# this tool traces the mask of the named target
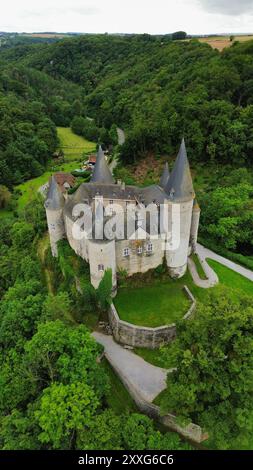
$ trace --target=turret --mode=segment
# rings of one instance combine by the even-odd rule
[[[168,195],[168,199],[171,203],[172,209],[180,208],[180,231],[178,232],[179,244],[178,248],[171,248],[167,245],[166,256],[167,264],[171,277],[181,277],[185,274],[187,267],[187,262],[191,227],[193,200],[195,197],[192,180],[184,139],[183,138],[180,148],[173,170],[165,187],[165,191]],[[175,230],[175,226],[179,229],[177,221],[172,221],[171,228]],[[178,206],[173,208],[173,205]]]
[[[56,258],[58,254],[57,249],[57,242],[65,237],[65,230],[63,216],[63,209],[65,202],[63,195],[58,186],[53,175],[50,181],[49,189],[45,205],[48,226],[52,255]]]
[[[160,183],[159,184],[161,188],[165,188],[168,182],[169,178],[169,171],[168,164],[166,161],[163,172],[160,179]]]
[[[200,216],[200,208],[198,203],[196,199],[195,198],[193,205],[192,216],[191,225],[190,240],[190,244],[191,250],[194,254],[196,252],[196,248],[198,235],[199,224]]]
[[[104,153],[101,146],[99,146],[99,149],[97,155],[96,163],[93,172],[91,180],[92,183],[113,184],[114,180],[110,170],[106,161]]]

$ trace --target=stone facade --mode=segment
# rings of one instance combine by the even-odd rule
[[[90,277],[92,285],[97,289],[106,269],[111,268],[113,277],[113,294],[117,292],[117,278],[116,273],[123,270],[130,276],[136,273],[144,273],[159,266],[165,260],[168,270],[168,275],[174,278],[182,277],[186,273],[188,256],[196,245],[199,221],[199,208],[197,204],[193,204],[195,196],[184,141],[183,141],[171,175],[166,166],[159,185],[155,185],[145,188],[140,188],[136,186],[128,186],[120,181],[115,184],[101,147],[99,150],[91,182],[82,184],[73,195],[63,196],[53,176],[50,183],[48,195],[45,205],[52,252],[53,256],[57,256],[57,242],[63,238],[67,239],[73,250],[90,265]],[[105,235],[104,230],[108,224],[113,227],[114,221],[117,216],[123,218],[123,235],[109,238]],[[98,214],[103,220],[102,237],[94,236],[94,216]],[[78,223],[90,226],[80,239],[74,235],[73,229]],[[131,235],[126,234],[125,225],[128,225],[129,208],[134,229]],[[171,233],[177,233],[179,241],[178,245],[170,245],[170,239]],[[175,222],[172,215],[175,210],[179,215]],[[152,212],[154,208],[157,215],[157,220],[152,218]],[[86,205],[76,216],[76,208]],[[167,215],[167,223],[163,224],[164,210]],[[154,227],[159,228],[156,235],[152,235]],[[172,336],[173,327],[169,333]],[[155,338],[154,342],[160,341]]]
[[[170,342],[176,337],[176,325],[174,324],[153,328],[134,325],[128,322],[121,320],[113,303],[112,303],[109,309],[108,316],[109,314],[109,321],[115,340],[119,343],[134,347],[141,347],[151,349],[155,349],[161,347],[161,346]],[[188,320],[193,315],[196,303],[195,299],[192,294],[186,286],[184,286],[185,293],[191,302],[191,306],[183,318]]]

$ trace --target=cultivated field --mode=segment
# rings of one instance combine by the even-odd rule
[[[63,127],[57,127],[57,131],[60,142],[60,146],[64,153],[65,161],[77,160],[81,159],[83,154],[96,152],[96,144],[87,140],[84,138],[73,133],[71,129]]]
[[[225,48],[229,47],[233,44],[230,40],[230,36],[216,36],[218,37],[213,37],[199,38],[197,39],[201,42],[209,44],[212,47],[221,51]],[[234,41],[244,42],[246,41],[253,40],[253,35],[246,35],[244,36],[234,36]]]

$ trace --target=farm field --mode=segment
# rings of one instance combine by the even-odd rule
[[[73,133],[71,129],[67,127],[68,128],[62,127],[57,127],[57,131],[60,142],[60,148],[64,151],[65,161],[79,160],[82,159],[83,154],[96,152],[96,144],[87,140],[84,138]]]
[[[58,127],[57,129],[59,138],[62,146],[68,147],[70,148],[64,148],[65,162],[54,167],[52,160],[49,164],[48,170],[38,177],[29,180],[19,185],[17,185],[15,189],[19,190],[21,194],[18,199],[17,211],[20,211],[29,201],[33,199],[39,188],[47,182],[53,173],[60,171],[70,172],[80,167],[80,160],[83,153],[95,152],[97,148],[95,144],[73,133],[70,128],[66,128]],[[6,209],[0,209],[0,219],[11,216],[12,212]]]
[[[219,36],[215,37],[209,36],[211,37],[201,38],[197,38],[200,42],[209,44],[212,47],[221,51],[225,48],[229,47],[233,44],[230,40],[230,36]],[[234,36],[234,41],[244,42],[246,41],[253,40],[253,35],[247,35],[243,36],[239,35],[241,36]]]

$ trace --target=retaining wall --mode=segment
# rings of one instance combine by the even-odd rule
[[[177,423],[177,419],[175,415],[169,414],[161,416],[159,407],[149,402],[145,399],[142,396],[128,379],[121,369],[118,368],[115,361],[110,357],[109,357],[105,351],[105,356],[126,388],[140,410],[142,412],[146,414],[152,418],[157,420],[165,426],[172,431],[176,432],[182,436],[191,440],[196,443],[200,443],[208,438],[207,434],[203,432],[201,427],[193,423],[189,423],[186,427],[181,426]]]
[[[112,303],[109,309],[109,320],[115,340],[122,344],[134,347],[142,347],[150,349],[155,349],[172,341],[176,336],[176,325],[174,324],[153,328],[135,325],[120,319],[114,304]],[[186,320],[190,318],[194,312],[196,303],[195,299],[187,286],[184,286],[184,291],[191,302],[191,306],[183,318]]]

